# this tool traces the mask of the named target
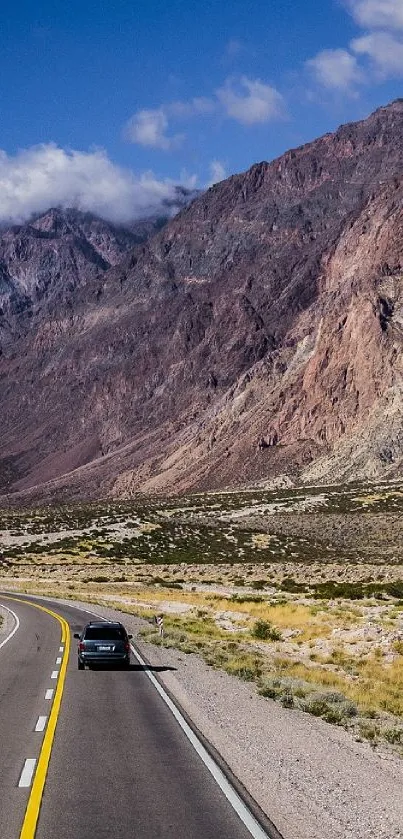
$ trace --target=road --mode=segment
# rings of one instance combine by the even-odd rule
[[[5,598],[0,593],[0,603],[13,611],[21,622],[18,630],[0,649],[0,839],[81,839],[179,839],[262,839],[266,836],[279,837],[267,822],[264,831],[251,814],[237,813],[237,795],[223,791],[201,758],[148,676],[149,666],[133,662],[130,671],[107,669],[77,671],[74,640],[67,664],[60,624],[55,617],[22,600]],[[56,603],[42,603],[67,621],[71,633],[79,630],[91,618],[87,613]],[[38,795],[39,817],[23,818],[26,808],[34,808],[36,777],[31,781],[28,760],[35,761],[36,775],[43,774],[44,790]],[[61,698],[60,712],[50,711],[59,693]],[[50,758],[49,765],[38,756],[48,747]],[[51,743],[51,720],[57,718],[55,738]],[[27,787],[21,787],[21,778],[26,779]]]

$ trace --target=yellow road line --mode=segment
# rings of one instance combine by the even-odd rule
[[[19,839],[34,839],[35,835],[47,772],[50,759],[54,736],[60,709],[70,649],[70,633],[68,623],[62,616],[47,608],[33,602],[11,597],[6,598],[12,600],[29,605],[46,613],[57,620],[61,627],[61,642],[64,646],[63,658],[49,718],[31,790]]]

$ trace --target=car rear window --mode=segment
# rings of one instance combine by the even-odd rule
[[[122,629],[118,627],[106,627],[88,627],[85,631],[84,636],[85,640],[121,640],[125,638],[124,633]]]

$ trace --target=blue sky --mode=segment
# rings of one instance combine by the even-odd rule
[[[202,187],[264,159],[268,160],[348,121],[363,118],[375,108],[403,95],[403,0],[250,0],[197,0],[162,2],[155,0],[90,0],[34,3],[21,1],[9,6],[2,22],[1,47],[0,218],[19,220],[52,204],[75,205],[123,220],[155,208],[172,192],[172,183],[181,182]]]

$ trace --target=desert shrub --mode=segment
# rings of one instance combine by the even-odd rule
[[[283,693],[280,698],[280,701],[283,707],[288,708],[293,708],[295,704],[293,694],[291,690],[288,690]]]
[[[260,695],[264,696],[266,698],[277,699],[280,693],[279,688],[272,684],[265,684],[260,687],[259,691],[258,691]]]
[[[276,641],[281,639],[281,634],[270,622],[260,619],[255,622],[252,629],[252,634],[254,638],[261,640],[267,640]]]
[[[396,580],[396,581],[384,584],[384,591],[390,596],[396,598],[403,598],[403,580]]]
[[[382,733],[385,739],[391,744],[403,744],[403,729],[395,728],[391,728],[389,729],[384,729]]]
[[[333,692],[327,692],[325,693],[313,693],[301,702],[300,707],[306,712],[319,717],[330,723],[337,724],[341,724],[358,713],[357,707],[341,693]]]
[[[289,577],[284,577],[281,584],[281,589],[288,592],[293,593],[301,592],[306,590],[307,586],[305,584],[297,582],[293,578]]]
[[[342,598],[347,599],[362,599],[365,597],[365,593],[363,585],[361,582],[343,582],[328,581],[321,583],[316,583],[313,587],[314,595],[319,598],[330,599]]]
[[[240,678],[246,681],[256,681],[262,676],[262,659],[257,656],[253,656],[247,653],[245,653],[230,658],[224,665],[227,672]]]
[[[266,601],[263,597],[256,595],[239,595],[235,594],[231,596],[231,601],[237,603],[261,603]]]
[[[368,597],[378,597],[386,595],[397,599],[403,597],[403,580],[398,580],[391,582],[373,582],[365,583],[361,581],[353,582],[339,582],[332,580],[321,583],[316,583],[312,588],[314,595],[320,598],[332,599],[341,598],[355,600],[359,600]]]
[[[374,744],[379,738],[380,730],[378,726],[373,724],[368,723],[365,721],[359,721],[359,735],[363,738],[368,740]]]

